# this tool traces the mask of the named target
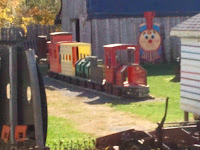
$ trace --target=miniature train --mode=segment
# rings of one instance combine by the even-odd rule
[[[51,39],[48,43],[49,55],[48,59],[50,68],[48,74],[50,77],[61,80],[68,83],[104,92],[118,96],[125,96],[137,98],[149,97],[149,88],[147,84],[147,74],[146,70],[139,65],[140,61],[139,50],[138,46],[133,45],[129,44],[110,44],[104,46],[105,62],[99,59],[95,56],[91,56],[91,43],[73,42],[72,38],[72,34],[67,32],[55,32],[50,35]]]

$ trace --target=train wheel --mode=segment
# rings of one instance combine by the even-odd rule
[[[106,93],[111,94],[112,94],[113,89],[112,84],[108,83],[105,85],[105,89]]]
[[[93,82],[88,82],[88,88],[90,89],[94,89],[95,86]]]
[[[75,78],[72,78],[72,84],[78,86],[79,86],[79,79]]]
[[[54,73],[54,74],[53,78],[59,80],[59,74],[58,73]]]
[[[88,81],[84,81],[84,87],[87,88],[88,87],[87,82]]]
[[[73,84],[72,78],[70,77],[68,77],[68,82],[69,84]]]
[[[52,72],[50,71],[48,71],[48,75],[51,79],[52,77]]]
[[[95,84],[95,90],[99,91],[103,91],[103,85],[99,84]]]
[[[64,77],[66,76],[60,74],[59,76],[59,80],[64,81]]]
[[[86,89],[86,81],[82,79],[79,80],[79,84],[81,87],[85,87]]]
[[[112,94],[116,96],[121,96],[122,94],[122,92],[120,88],[118,87],[113,87],[113,93]]]

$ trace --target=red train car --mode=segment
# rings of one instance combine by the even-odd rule
[[[60,43],[72,42],[73,41],[72,34],[73,33],[67,32],[55,32],[50,34],[50,40],[51,41],[47,42],[49,51],[49,57],[50,71],[58,73],[62,72],[61,71],[61,56],[59,55],[60,51]]]

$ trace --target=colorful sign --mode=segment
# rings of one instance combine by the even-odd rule
[[[153,23],[153,19],[155,16],[155,12],[146,12],[145,11],[144,16],[146,20],[146,23],[141,24],[140,27],[140,34],[138,40],[140,49],[140,53],[141,59],[146,61],[153,62],[161,58],[162,51],[161,48],[161,44],[162,40],[159,31],[160,33],[160,25],[155,23]]]

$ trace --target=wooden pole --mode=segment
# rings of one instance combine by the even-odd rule
[[[189,121],[189,113],[185,111],[184,112],[184,121]]]
[[[39,85],[38,74],[36,65],[36,61],[35,54],[34,50],[28,50],[27,52],[26,50],[26,55],[28,68],[30,79],[31,85],[31,89],[33,105],[34,121],[35,132],[36,146],[41,147],[41,148],[44,147],[43,128],[42,111],[41,104],[41,100],[40,89]]]
[[[18,118],[17,103],[17,53],[16,48],[14,48],[10,46],[9,49],[9,70],[10,86],[10,95],[9,108],[10,124],[10,130],[11,144],[14,145],[15,143],[15,128],[18,122]]]

